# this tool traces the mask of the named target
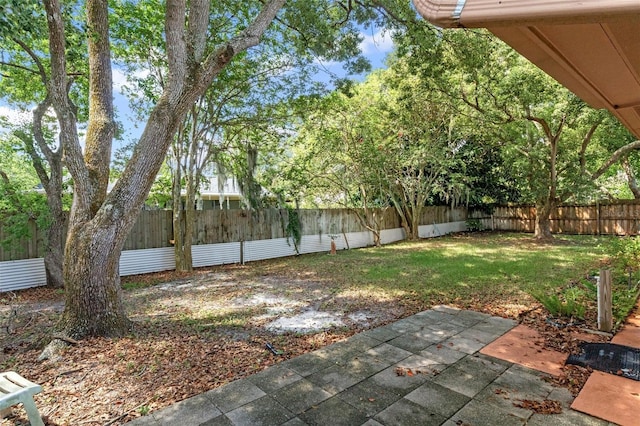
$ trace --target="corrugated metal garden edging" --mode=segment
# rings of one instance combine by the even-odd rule
[[[297,255],[292,239],[282,238],[270,239],[240,242],[196,245],[192,249],[194,267],[203,267],[269,259]],[[120,276],[134,275],[175,269],[174,251],[171,246],[158,248],[123,251],[120,260]],[[0,292],[10,291],[45,285],[46,279],[43,258],[0,262]],[[338,250],[350,248],[359,248],[373,245],[373,237],[370,231],[344,233],[308,235],[302,236],[299,250],[300,254],[323,252],[329,252],[331,245],[332,236]],[[447,224],[428,225],[439,230],[426,236],[439,236],[449,232],[464,231],[464,221]],[[383,230],[381,234],[381,243],[388,244],[404,239],[404,231],[400,228]]]

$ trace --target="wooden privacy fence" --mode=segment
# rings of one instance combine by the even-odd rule
[[[640,231],[640,201],[632,200],[607,203],[599,203],[591,205],[563,205],[553,211],[550,218],[553,233],[563,234],[608,235],[638,235]],[[492,213],[477,211],[470,212],[468,217],[480,219],[484,228],[494,230],[524,232],[535,232],[536,209],[532,206],[498,206],[493,209]]]
[[[291,211],[286,209],[268,209],[252,212],[241,210],[208,210],[196,211],[193,244],[198,245],[274,239],[288,237],[287,228]],[[173,234],[172,212],[168,210],[147,211],[142,210],[125,243],[124,250],[131,250],[170,247]],[[361,232],[366,230],[359,222],[355,213],[347,209],[324,209],[322,210],[301,210],[297,211],[301,235],[340,234],[352,232]],[[30,223],[31,238],[25,238],[15,243],[9,248],[0,247],[0,261],[5,261],[43,257],[46,232],[39,230]],[[400,221],[394,209],[388,208],[375,211],[380,218],[381,229],[394,229],[400,227]],[[424,212],[424,216],[436,219],[448,217],[448,213],[437,207],[424,209],[433,213]],[[0,224],[0,242],[6,238]]]
[[[270,209],[253,212],[238,210],[210,210],[196,211],[196,220],[193,244],[197,245],[286,238],[290,209]],[[640,231],[640,201],[631,200],[589,205],[565,205],[557,208],[551,215],[552,232],[557,233],[601,235],[638,235]],[[490,213],[476,210],[468,212],[465,207],[433,206],[423,208],[420,222],[422,226],[465,221],[467,217],[479,219],[485,229],[522,232],[534,232],[536,212],[535,206],[498,206]],[[167,210],[145,211],[141,212],[125,243],[124,250],[131,250],[169,247],[173,238],[172,212]],[[340,234],[365,231],[352,210],[344,209],[325,209],[321,210],[297,210],[301,235]],[[0,246],[0,261],[37,258],[43,257],[46,232],[37,229],[35,222],[29,224],[32,237],[23,239],[7,247]],[[383,230],[401,228],[399,217],[393,208],[376,210]],[[7,237],[0,223],[0,242]]]

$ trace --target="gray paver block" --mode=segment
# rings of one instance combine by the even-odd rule
[[[275,425],[279,425],[293,418],[295,415],[285,408],[272,398],[267,395],[250,403],[237,408],[225,415],[237,426],[256,426],[263,425],[268,426]]]
[[[179,402],[168,407],[151,414],[160,425],[180,424],[199,424],[220,416],[223,414],[204,393]]]
[[[374,417],[376,420],[387,426],[399,425],[408,426],[418,426],[441,425],[446,419],[446,418],[430,411],[423,407],[408,400],[403,398],[396,402]]]
[[[492,316],[482,322],[491,326],[495,330],[501,330],[503,333],[515,327],[517,324],[516,320],[505,318]],[[480,324],[477,325],[480,326]]]
[[[459,325],[468,328],[473,326],[481,322],[489,316],[489,315],[471,311],[460,311],[459,315],[455,315],[451,321],[451,323]]]
[[[373,419],[369,419],[369,420],[361,425],[362,426],[385,426]]]
[[[462,394],[456,392],[432,382],[428,381],[407,395],[406,394],[405,398],[421,406],[426,408],[430,411],[441,415],[448,418],[458,411],[471,400],[470,398]]]
[[[260,372],[248,377],[249,382],[250,381],[267,393],[274,391],[294,382],[302,379],[302,376],[281,364],[270,366],[270,367]]]
[[[449,337],[459,333],[469,327],[459,324],[453,322],[452,320],[448,322],[444,322],[430,323],[425,325],[425,328],[440,332],[441,334],[449,336]]]
[[[418,355],[413,355],[403,360],[396,364],[396,367],[400,367],[406,369],[411,369],[412,373],[419,374],[424,374],[428,376],[433,376],[440,373],[442,371],[448,366],[438,363],[432,359],[428,358]]]
[[[422,329],[416,332],[410,334],[407,336],[414,336],[423,340],[431,341],[429,342],[433,343],[438,343],[456,334],[456,331],[435,330],[427,327],[423,327]]]
[[[511,393],[516,394],[520,399],[545,398],[554,390],[554,386],[543,380],[543,375],[528,369],[522,368],[516,364],[508,369],[494,381],[494,384]]]
[[[222,412],[226,413],[234,409],[264,396],[266,393],[248,380],[239,380],[209,391],[203,394],[205,396],[211,400]]]
[[[468,356],[450,366],[436,377],[431,380],[434,382],[469,397],[473,397],[481,391],[501,374],[503,370],[490,369],[483,360]]]
[[[409,333],[414,332],[419,330],[423,327],[423,323],[416,323],[416,321],[412,321],[407,319],[403,319],[393,323],[389,326],[394,330],[400,333]]]
[[[330,361],[323,357],[318,356],[314,353],[308,353],[286,361],[280,364],[294,371],[304,377],[335,364],[336,363]]]
[[[307,380],[303,379],[274,392],[271,396],[286,408],[295,414],[299,414],[331,397],[332,394],[318,386]]]
[[[462,352],[451,349],[448,347],[441,344],[435,344],[431,346],[420,352],[420,355],[441,364],[452,364],[458,361],[468,355]]]
[[[478,341],[473,338],[462,337],[460,333],[446,340],[442,344],[452,349],[468,354],[472,354],[478,351],[484,347],[485,343]]]
[[[198,426],[235,426],[231,420],[225,415],[221,415],[221,416],[215,418],[199,424]],[[168,426],[175,426],[172,424],[170,425],[165,425]],[[186,422],[185,425],[186,426]]]
[[[358,409],[370,417],[372,417],[386,408],[401,398],[401,396],[384,386],[379,386],[371,378],[352,387],[337,395],[337,397]]]
[[[461,337],[473,340],[483,344],[487,344],[495,340],[498,336],[496,334],[476,329],[470,328],[461,332],[453,337],[457,338]]]
[[[575,398],[568,389],[559,387],[554,387],[550,393],[547,398],[553,400],[559,401],[562,405],[564,409],[568,409],[573,402]]]
[[[282,424],[282,426],[304,426],[308,425],[304,422],[298,417],[295,417],[285,423]]]
[[[333,361],[339,357],[349,357],[365,351],[380,344],[380,340],[374,338],[367,335],[357,334],[350,337],[347,340],[335,343],[315,351],[314,354],[323,358]]]
[[[404,334],[388,342],[390,344],[397,347],[414,353],[418,353],[423,350],[427,347],[434,343],[432,340],[428,340],[418,337],[414,334]]]
[[[396,370],[400,365],[397,364],[382,371],[371,377],[371,379],[378,385],[386,387],[390,390],[402,396],[407,394],[419,386],[427,380],[429,376],[425,374],[401,375],[397,374]]]
[[[380,327],[363,332],[364,335],[371,337],[382,342],[394,339],[395,338],[402,334],[394,329],[393,330],[389,324],[384,326]]]
[[[538,414],[533,414],[526,424],[529,426],[546,426],[550,425],[559,426],[607,426],[612,425],[612,423],[581,413],[568,409],[567,410],[563,409],[563,412],[559,414],[548,415]]]
[[[475,400],[472,400],[449,419],[459,424],[480,425],[520,426],[526,424],[526,419],[516,416],[504,411],[498,407]]]
[[[315,373],[307,377],[307,380],[319,386],[333,395],[350,387],[361,381],[364,378],[353,375],[347,368],[337,365],[335,365]]]
[[[366,354],[372,355],[384,361],[395,363],[412,355],[413,353],[394,346],[387,343],[382,344],[368,350]]]
[[[494,381],[477,394],[474,399],[483,403],[498,407],[505,412],[515,416],[527,419],[531,416],[532,412],[526,409],[517,407],[517,406],[513,404],[517,404],[524,400],[530,400],[541,401],[545,399],[541,397],[519,392],[514,389],[508,388],[498,385]]]
[[[352,336],[348,339],[346,344],[351,348],[358,350],[363,352],[373,347],[377,346],[381,343],[380,340],[373,337],[361,334],[357,334]]]
[[[348,426],[362,424],[367,420],[366,414],[338,398],[333,397],[308,410],[300,415],[301,419],[310,425],[315,425]]]
[[[340,361],[339,364],[345,367],[353,374],[363,378],[364,379],[392,365],[393,362],[383,359],[382,358],[368,353],[360,354],[350,359]]]
[[[484,367],[501,373],[514,365],[514,364],[508,361],[503,360],[499,359],[479,353],[475,354],[469,355],[461,360],[462,363],[468,365],[475,365],[474,362],[480,362]],[[535,370],[526,369],[528,370],[535,373]]]
[[[486,313],[468,310],[460,310],[456,317],[459,319],[460,318],[464,318],[470,321],[474,321],[479,322],[483,321],[491,317],[492,316]]]
[[[477,324],[470,328],[470,330],[476,330],[481,331],[500,336],[510,330],[518,324],[515,321],[508,319],[493,317],[491,317]]]

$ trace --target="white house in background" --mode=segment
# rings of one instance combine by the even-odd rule
[[[196,209],[200,210],[223,209],[237,209],[242,207],[242,195],[240,191],[239,185],[235,177],[226,177],[225,182],[220,181],[218,176],[214,175],[205,180],[201,183],[200,192],[196,197],[197,201]]]

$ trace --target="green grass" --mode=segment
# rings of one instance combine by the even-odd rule
[[[535,242],[530,235],[486,233],[447,237],[394,244],[378,248],[341,251],[334,257],[326,254],[308,255],[271,262],[264,266],[271,272],[304,274],[318,280],[329,280],[343,290],[365,290],[369,292],[411,296],[428,303],[446,303],[457,302],[468,305],[479,300],[493,301],[501,298],[512,301],[527,296],[533,291],[550,292],[597,270],[599,261],[604,257],[606,238],[599,238],[580,236],[562,236],[551,243],[543,244]]]

